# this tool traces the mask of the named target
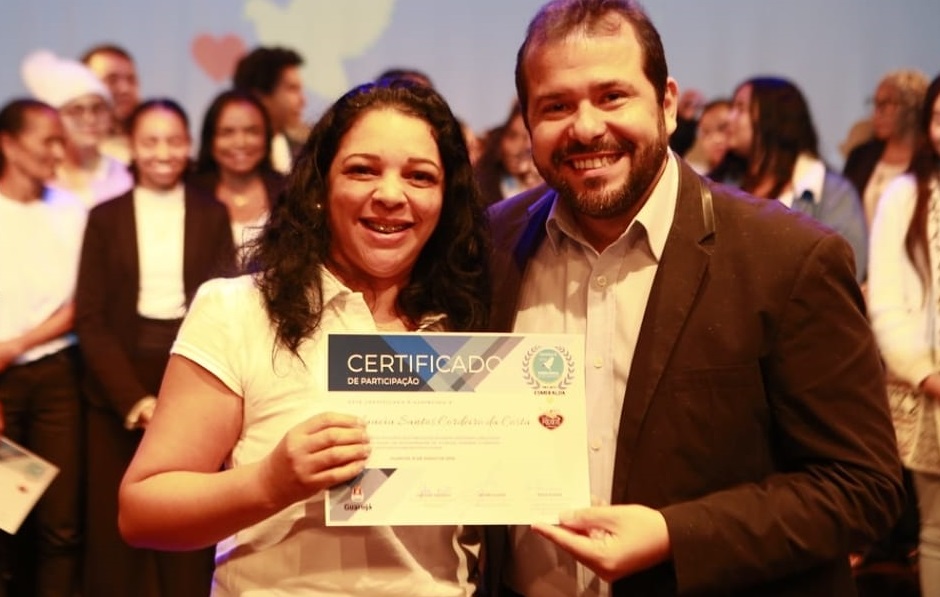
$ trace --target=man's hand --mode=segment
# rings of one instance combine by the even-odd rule
[[[536,524],[531,527],[534,531],[557,544],[608,582],[639,572],[670,559],[670,545],[667,526],[662,514],[648,507],[636,505],[616,505],[589,508],[561,514],[559,526]]]

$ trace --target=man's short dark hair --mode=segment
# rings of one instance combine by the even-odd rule
[[[296,51],[281,47],[258,47],[240,59],[237,65],[233,79],[233,88],[262,95],[269,95],[275,90],[281,78],[283,72],[286,68],[299,66],[303,64],[303,59]]]
[[[642,66],[644,73],[654,89],[659,103],[664,102],[668,71],[665,54],[659,33],[640,4],[634,0],[553,0],[543,6],[529,24],[525,40],[518,51],[515,74],[517,93],[522,109],[523,117],[527,118],[528,94],[524,62],[532,46],[559,41],[576,31],[581,31],[589,35],[617,33],[624,22],[632,26],[643,53]]]
[[[121,57],[132,63],[134,62],[133,58],[129,52],[122,47],[111,43],[102,43],[89,48],[86,52],[81,55],[80,60],[83,64],[88,65],[91,60],[95,55],[102,54],[109,54]]]

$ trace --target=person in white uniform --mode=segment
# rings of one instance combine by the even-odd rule
[[[77,375],[76,337],[72,332],[74,315],[73,296],[86,211],[76,196],[47,186],[63,156],[64,132],[56,109],[34,99],[11,100],[0,112],[0,253],[4,259],[0,271],[0,410],[3,414],[0,432],[55,465],[60,471],[16,536],[0,531],[0,594],[49,596],[73,594],[76,586],[81,550],[80,482],[82,422]]]

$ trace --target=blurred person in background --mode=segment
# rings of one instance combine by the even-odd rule
[[[864,282],[867,266],[867,230],[860,199],[852,184],[825,164],[819,156],[818,137],[805,96],[792,81],[775,77],[755,77],[742,82],[735,91],[729,116],[728,143],[729,154],[713,173],[716,180],[738,185],[745,191],[756,196],[779,201],[791,209],[805,213],[842,235],[853,248],[856,265],[856,278]]]
[[[876,210],[878,200],[890,182],[908,169],[915,150],[922,136],[919,120],[928,82],[926,76],[916,70],[906,69],[891,72],[884,76],[878,85],[872,99],[873,109],[871,121],[873,138],[853,149],[847,157],[842,174],[852,182],[863,201],[866,223],[870,226]]]
[[[76,196],[48,185],[64,155],[65,136],[58,112],[53,107],[32,99],[13,100],[0,109],[0,257],[0,419],[0,433],[55,465],[60,470],[15,537],[0,530],[0,595],[15,597],[55,597],[72,595],[76,591],[81,559],[81,518],[80,501],[82,440],[81,400],[78,383],[78,357],[73,329],[73,295],[86,211]]]
[[[304,107],[306,103],[300,71],[304,59],[295,51],[287,48],[262,46],[255,49],[242,58],[237,64],[233,78],[233,88],[256,95],[266,110],[274,131],[272,142],[272,157],[274,168],[281,173],[289,172],[294,158],[304,143],[306,136],[299,138],[293,133],[298,130],[305,130],[302,117]]]
[[[698,122],[694,143],[682,157],[697,173],[706,175],[714,170],[722,161],[727,153],[728,145],[728,122],[731,106],[731,101],[724,99],[719,99],[708,103],[703,109]]]
[[[680,156],[685,154],[693,145],[697,131],[699,118],[705,102],[705,98],[702,92],[697,89],[691,88],[680,92],[677,108],[677,122],[676,129],[670,136],[669,145]]]
[[[486,134],[483,151],[476,165],[475,172],[484,202],[488,205],[499,201],[541,184],[542,179],[533,163],[531,141],[523,119],[518,101],[514,100],[506,121]]]
[[[271,160],[271,142],[273,131],[263,106],[254,95],[243,91],[230,90],[220,93],[211,103],[203,119],[199,150],[192,183],[214,196],[227,207],[236,250],[241,256],[243,246],[255,239],[267,220],[273,204],[284,187],[285,177],[274,170]]]
[[[175,334],[199,285],[213,276],[231,272],[234,266],[234,249],[227,211],[218,201],[185,183],[191,147],[187,116],[179,104],[165,98],[142,102],[130,117],[129,128],[135,184],[132,190],[91,210],[83,242],[75,296],[75,326],[86,368],[82,386],[88,403],[87,422],[87,491],[85,595],[117,597],[203,597],[208,593],[212,570],[212,550],[182,554],[133,549],[121,539],[117,526],[117,494],[120,481],[157,406],[156,398]]]
[[[89,68],[75,60],[59,58],[50,52],[42,50],[30,54],[22,63],[23,82],[36,98],[58,109],[65,132],[65,158],[57,170],[54,185],[78,195],[88,209],[104,201],[127,191],[133,184],[133,180],[125,164],[101,152],[101,145],[108,133],[111,121],[111,94]]]
[[[927,88],[918,127],[922,138],[911,158],[910,170],[888,185],[877,206],[871,232],[868,302],[870,318],[884,360],[891,377],[912,390],[903,403],[898,401],[899,392],[890,391],[904,466],[912,472],[920,521],[918,559],[922,596],[929,597],[940,595],[940,439],[940,322],[940,241],[940,79],[939,75]],[[914,425],[898,424],[904,419]],[[901,536],[896,531],[895,544]]]
[[[82,55],[81,60],[107,87],[113,100],[111,124],[108,135],[101,146],[102,152],[124,163],[129,163],[130,159],[129,142],[126,127],[129,116],[140,102],[139,82],[135,63],[131,55],[122,47],[112,44],[100,44],[89,49]]]

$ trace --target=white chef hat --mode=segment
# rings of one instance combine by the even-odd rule
[[[21,64],[21,74],[25,85],[35,98],[57,109],[62,107],[73,100],[88,94],[96,94],[102,97],[110,104],[112,100],[110,93],[103,83],[92,71],[79,61],[60,58],[49,50],[38,50],[28,55]]]

